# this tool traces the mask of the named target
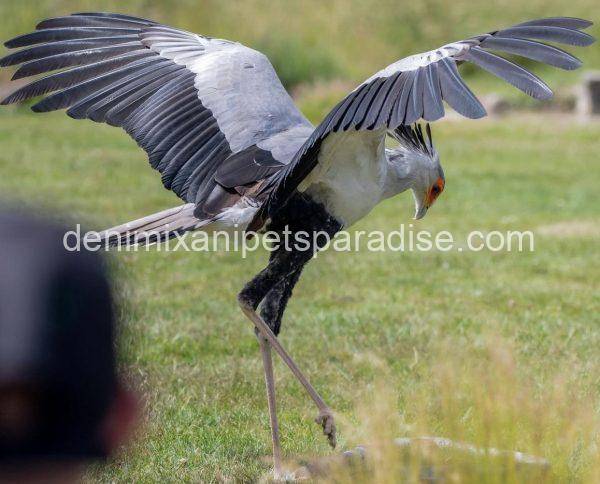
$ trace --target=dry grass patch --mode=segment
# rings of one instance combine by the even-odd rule
[[[541,235],[552,237],[565,238],[591,238],[600,237],[600,221],[588,220],[590,221],[575,220],[570,221],[565,221],[541,226],[536,229],[535,232]]]
[[[384,364],[378,364],[380,376],[372,386],[357,399],[357,422],[342,419],[349,448],[364,447],[364,460],[355,451],[353,456],[316,462],[309,462],[308,466],[321,482],[338,483],[374,482],[383,483],[430,481],[472,483],[567,482],[596,483],[600,478],[600,456],[598,449],[600,434],[600,422],[595,399],[580,390],[574,376],[579,369],[569,368],[554,377],[543,386],[539,386],[523,371],[510,344],[498,337],[488,337],[482,347],[472,352],[449,342],[440,345],[427,358],[433,364],[414,369],[418,382],[409,391],[397,385],[393,375]],[[436,444],[423,436],[441,436],[449,441]]]

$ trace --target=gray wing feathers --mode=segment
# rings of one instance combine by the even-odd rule
[[[477,47],[473,47],[464,56],[466,60],[470,61],[479,66],[503,79],[535,99],[550,99],[553,94],[549,87],[540,79],[532,73],[508,60],[483,50]]]
[[[581,61],[572,55],[556,47],[538,42],[520,38],[506,38],[490,36],[481,43],[481,47],[494,51],[499,51],[524,57],[567,70],[577,69],[582,65]]]
[[[577,30],[562,27],[542,25],[535,25],[533,26],[518,26],[506,29],[495,34],[500,37],[512,37],[536,39],[543,40],[577,46],[589,46],[596,40],[588,34]]]
[[[434,121],[445,115],[443,100],[461,115],[470,118],[480,118],[486,115],[484,107],[461,78],[457,68],[458,64],[467,61],[479,66],[506,81],[536,99],[549,99],[553,94],[545,83],[526,69],[490,51],[518,55],[564,69],[574,69],[582,65],[578,59],[556,47],[537,41],[543,40],[571,45],[590,45],[595,39],[580,30],[590,26],[591,22],[577,18],[554,17],[525,22],[510,28],[492,32],[449,44],[432,51],[407,57],[392,64],[374,75],[358,87],[333,109],[296,154],[294,158],[268,185],[269,198],[256,216],[256,222],[272,214],[282,206],[290,195],[317,164],[321,144],[329,133],[354,129],[382,129],[393,130],[402,125],[409,125],[419,120]]]
[[[166,63],[161,65],[155,64],[153,70],[147,70],[142,74],[133,79],[121,83],[121,87],[112,89],[109,95],[92,105],[89,109],[89,118],[97,122],[105,122],[114,126],[120,126],[136,107],[139,103],[144,101],[166,82],[168,82],[180,76],[182,68],[181,66],[174,66]]]
[[[102,110],[102,106],[108,103],[117,96],[121,90],[128,88],[139,80],[145,80],[147,76],[157,72],[161,75],[162,69],[173,66],[167,60],[164,63],[158,64],[153,63],[145,68],[135,70],[133,74],[121,77],[123,73],[115,73],[113,77],[119,76],[118,81],[110,82],[104,89],[94,89],[94,92],[78,101],[65,101],[72,107],[66,112],[69,116],[75,119],[83,119],[87,117],[98,122],[103,121]]]
[[[593,25],[592,22],[584,19],[568,17],[551,17],[549,18],[537,19],[524,22],[516,25],[517,26],[553,26],[574,29],[585,29]]]
[[[200,193],[209,194],[216,170],[233,153],[241,152],[259,144],[291,159],[293,155],[268,141],[300,126],[306,138],[313,127],[299,112],[280,82],[268,59],[258,52],[233,42],[205,37],[126,15],[101,13],[83,13],[41,21],[35,32],[17,37],[5,43],[8,48],[24,47],[0,60],[0,67],[22,64],[13,77],[22,78],[43,74],[47,75],[23,87],[1,102],[7,104],[47,95],[32,108],[39,112],[68,108],[68,115],[77,119],[86,118],[124,128],[148,154],[151,166],[160,171],[165,186],[187,201],[201,204]],[[264,171],[249,159],[244,181]],[[243,155],[237,162],[243,167]]]
[[[352,124],[356,129],[360,129],[365,121],[370,110],[373,106],[374,101],[385,82],[386,79],[381,78],[371,84],[366,91],[366,93],[357,106],[356,112],[354,116]]]
[[[464,82],[459,74],[455,63],[448,59],[442,59],[439,64],[440,83],[443,98],[456,111],[467,118],[476,119],[483,117],[487,114],[485,109],[480,102]]]
[[[395,86],[400,76],[391,76],[385,80],[378,93],[376,98],[374,99],[364,120],[358,128],[369,128],[377,124],[379,118],[387,117],[392,106],[391,100],[393,96],[397,95],[394,91]]]
[[[325,121],[321,124],[323,132],[334,130],[343,120],[348,109],[352,104],[358,95],[364,95],[366,90],[363,86],[349,95],[337,105],[327,117]],[[324,122],[327,121],[327,124]]]
[[[145,49],[140,49],[135,51],[107,60],[80,67],[70,70],[57,73],[38,80],[18,90],[3,101],[4,104],[14,103],[80,84],[90,80],[99,78],[107,73],[111,73],[137,60],[136,67],[150,61],[147,58],[156,56],[156,54]]]
[[[65,17],[60,17],[43,20],[36,26],[36,30],[72,27],[105,27],[106,23],[106,16],[100,16],[96,14],[75,14]],[[155,22],[148,20],[125,16],[126,15],[111,14],[111,27],[132,28],[136,29],[142,26],[154,25]]]
[[[411,94],[408,100],[404,122],[403,124],[409,125],[414,123],[424,115],[423,110],[424,77],[424,73],[425,69],[417,69],[411,90]]]
[[[4,47],[11,48],[16,48],[39,44],[47,42],[52,42],[77,39],[84,39],[94,37],[121,36],[131,34],[136,34],[138,30],[134,29],[107,27],[70,27],[66,28],[61,28],[42,30],[20,36],[6,42]]]
[[[203,104],[213,112],[233,151],[237,152],[270,136],[298,125],[310,125],[297,109],[290,97],[281,84],[267,58],[262,54],[237,44],[232,44],[227,50],[230,61],[225,65],[215,64],[215,54],[209,50],[206,55],[186,65],[196,73],[195,85],[201,96]]]
[[[424,104],[424,117],[429,120],[432,121],[442,118],[444,116],[445,112],[442,100],[441,88],[438,71],[438,66],[434,64],[426,66],[425,73],[425,81],[423,102]]]
[[[55,42],[48,44],[41,45],[18,51],[7,56],[0,60],[0,67],[5,67],[19,64],[35,60],[39,60],[63,53],[78,52],[85,53],[90,49],[99,48],[102,46],[116,46],[127,43],[134,42],[139,48],[139,39],[138,35],[126,35],[124,36],[94,37],[82,39],[74,39]]]
[[[348,105],[343,108],[343,114],[340,110],[340,120],[335,124],[334,131],[340,130],[344,131],[356,124],[356,114],[363,100],[368,94],[370,86],[366,85],[359,90]]]
[[[153,56],[148,56],[143,52],[142,58],[130,63],[130,58],[107,61],[101,65],[96,77],[91,76],[87,79],[80,77],[72,76],[70,70],[55,76],[63,77],[57,81],[64,80],[59,87],[53,75],[39,81],[44,89],[34,91],[29,88],[37,86],[35,82],[18,91],[4,101],[6,104],[16,102],[19,98],[26,99],[65,87],[68,87],[49,96],[36,104],[31,108],[36,112],[47,112],[67,108],[81,101],[85,101],[90,96],[94,95],[100,89],[114,87],[137,77],[142,69],[145,73],[147,68],[152,69],[156,66]],[[87,111],[84,117],[90,117],[94,114]],[[47,85],[47,81],[52,81],[52,86]],[[102,69],[113,69],[106,72]]]
[[[58,54],[31,61],[24,64],[15,72],[12,79],[18,79],[35,75],[42,73],[60,69],[88,64],[112,58],[116,55],[126,54],[140,49],[139,42],[130,42],[120,45],[112,46]]]
[[[412,83],[414,75],[414,71],[410,71],[398,74],[399,78],[398,87],[396,94],[395,102],[393,102],[393,108],[388,119],[379,119],[378,122],[383,123],[387,122],[391,125],[399,125],[403,123],[406,110],[406,104],[412,88]]]
[[[524,68],[489,51],[518,55],[561,68],[569,70],[579,67],[581,63],[577,58],[559,48],[530,39],[537,39],[573,45],[589,45],[594,41],[593,37],[579,30],[590,26],[591,22],[579,19],[557,17],[526,22],[510,28],[473,37],[469,39],[449,44],[436,50],[408,57],[392,64],[370,78],[356,90],[363,92],[362,86],[368,86],[367,93],[380,89],[382,79],[389,79],[395,76],[393,83],[397,82],[402,86],[402,90],[392,89],[385,93],[385,103],[372,102],[369,93],[364,98],[370,103],[365,114],[364,105],[354,111],[347,110],[345,121],[333,130],[355,128],[360,129],[385,127],[392,129],[401,124],[411,124],[422,118],[427,121],[434,121],[444,116],[443,100],[465,117],[478,118],[485,115],[485,111],[477,99],[462,80],[456,68],[459,62],[469,61],[501,78],[536,99],[549,99],[553,93],[542,80]]]
[[[420,120],[435,121],[445,115],[443,100],[462,115],[471,118],[479,118],[486,115],[485,109],[460,77],[457,67],[458,62],[469,61],[501,78],[536,99],[549,99],[553,93],[542,80],[524,68],[506,59],[488,51],[493,51],[519,55],[565,69],[575,69],[581,65],[579,60],[558,48],[525,38],[537,38],[571,44],[583,45],[593,41],[592,37],[575,29],[588,27],[590,22],[571,18],[552,18],[539,20],[446,45],[436,50],[403,59],[387,67],[361,85],[334,109],[324,121],[319,131],[321,137],[330,132],[352,129],[375,129],[383,127],[393,129],[401,124],[408,125]]]

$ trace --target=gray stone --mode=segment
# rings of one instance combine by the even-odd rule
[[[582,80],[581,84],[578,89],[577,98],[577,111],[579,115],[586,116],[596,116],[600,115],[600,71],[591,71],[584,74]]]

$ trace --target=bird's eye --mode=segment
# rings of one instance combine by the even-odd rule
[[[438,194],[440,190],[439,186],[438,185],[434,185],[432,188],[432,193],[434,194]]]

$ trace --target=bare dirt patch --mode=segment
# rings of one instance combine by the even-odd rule
[[[600,221],[595,221],[591,220],[587,221],[577,220],[572,221],[567,221],[541,226],[536,229],[536,233],[547,236],[562,238],[577,238],[600,237]]]

